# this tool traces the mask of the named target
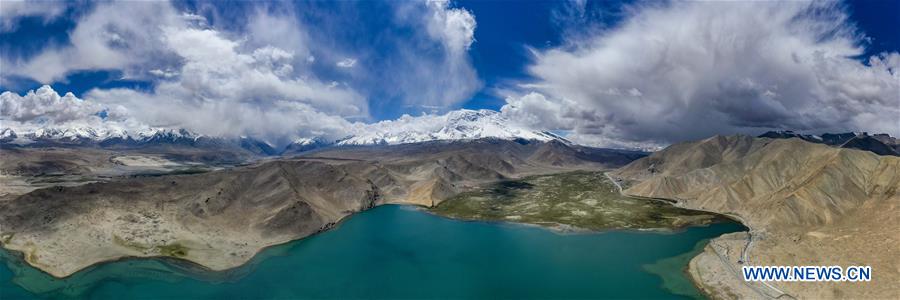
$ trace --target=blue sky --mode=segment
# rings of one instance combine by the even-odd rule
[[[670,142],[716,132],[702,129],[667,140],[672,132],[651,133],[667,126],[700,126],[687,121],[694,112],[691,105],[676,105],[686,115],[644,129],[625,129],[632,124],[643,124],[619,95],[650,96],[643,84],[614,80],[591,82],[587,74],[606,79],[601,70],[623,70],[625,77],[637,77],[644,69],[605,65],[592,54],[609,53],[623,55],[623,59],[654,60],[656,54],[619,54],[616,43],[628,44],[627,38],[612,38],[632,30],[638,35],[667,26],[641,28],[632,21],[644,18],[678,18],[681,9],[685,25],[722,6],[745,6],[737,9],[763,11],[779,5],[774,11],[795,10],[805,23],[798,25],[785,15],[785,28],[772,28],[758,43],[804,40],[797,46],[845,56],[861,65],[842,60],[832,67],[811,63],[810,68],[856,68],[894,78],[889,54],[884,69],[870,70],[871,57],[900,51],[899,1],[849,1],[809,8],[795,4],[706,4],[616,1],[454,1],[436,6],[425,2],[366,1],[360,2],[176,2],[164,5],[171,21],[145,25],[162,28],[157,35],[128,34],[128,21],[100,15],[98,7],[112,6],[111,11],[142,11],[158,9],[127,3],[112,4],[54,5],[25,3],[25,8],[9,9],[0,34],[0,90],[21,94],[47,84],[61,94],[69,92],[84,100],[133,109],[137,101],[161,101],[162,85],[180,80],[178,76],[187,76],[185,50],[156,45],[169,28],[209,30],[218,39],[235,43],[238,54],[246,54],[270,46],[291,54],[286,84],[309,83],[304,88],[312,93],[327,91],[338,94],[317,100],[298,99],[304,110],[340,118],[332,127],[299,130],[299,135],[324,134],[348,122],[372,122],[399,117],[403,114],[441,113],[459,108],[504,110],[543,129],[579,133],[602,144],[613,140],[633,142]],[[809,103],[775,103],[761,95],[750,100],[753,114],[741,114],[744,103],[719,103],[714,114],[722,116],[719,133],[740,133],[771,129],[860,129],[861,119],[832,124],[813,116],[834,112],[808,110],[805,115],[793,115],[794,107],[811,108],[815,102],[856,101],[873,102],[869,99],[811,99]],[[772,82],[762,88],[760,76],[804,81],[797,75],[775,68],[755,70],[726,82],[710,83],[724,87],[714,91],[697,91],[695,98],[718,99],[729,93],[747,93],[745,83],[760,89],[759,95],[799,94],[796,98],[818,98],[815,85],[803,93]],[[91,24],[108,22],[98,30],[121,34],[122,46],[108,46],[110,53],[122,52],[121,62],[107,62],[91,55]],[[273,99],[285,95],[239,90],[241,98],[233,101],[257,103],[248,110],[267,110]],[[758,37],[739,26],[732,32],[710,32],[738,40]],[[143,121],[187,126],[162,111]],[[41,54],[65,62],[64,66],[33,63]],[[565,63],[593,64],[591,70],[565,70]],[[214,91],[179,91],[177,95],[212,93],[204,102],[220,96]],[[129,100],[102,98],[123,95],[115,89],[133,92]],[[893,123],[887,122],[872,129],[892,132]],[[254,127],[248,131],[268,134],[274,129]],[[592,117],[574,117],[580,109],[592,112]],[[888,81],[884,95],[890,95],[896,86]],[[833,33],[807,32],[830,26]],[[667,102],[655,111],[670,109],[673,104]],[[891,108],[895,99],[879,99]],[[669,97],[675,90],[655,91]],[[609,87],[597,90],[587,89],[594,85]],[[201,84],[178,81],[181,86]],[[792,36],[813,36],[812,41]],[[678,47],[676,41],[663,41]],[[816,18],[846,19],[837,21]]]
[[[498,109],[506,102],[492,92],[492,88],[517,80],[525,80],[529,77],[525,70],[532,56],[527,47],[546,48],[560,45],[568,26],[557,15],[569,4],[561,1],[524,1],[513,5],[508,1],[455,1],[452,6],[467,9],[475,15],[478,23],[474,42],[469,53],[476,71],[484,84],[477,92],[463,102],[447,109],[458,107],[473,109]],[[361,3],[329,2],[295,3],[298,17],[306,22],[326,26],[341,26],[342,30],[328,30],[327,34],[336,34],[337,43],[369,48],[375,52],[374,56],[388,56],[393,49],[382,35],[390,35],[396,38],[409,38],[406,28],[393,28],[387,5],[376,1],[366,1]],[[0,47],[5,57],[30,58],[45,48],[70,43],[68,34],[76,25],[76,19],[92,9],[88,6],[67,8],[65,16],[46,22],[41,15],[21,18],[13,31],[0,33]],[[120,70],[76,70],[62,78],[48,83],[59,92],[70,91],[80,97],[90,89],[122,87],[147,89],[154,85],[152,81],[123,79]],[[368,99],[375,109],[371,112],[374,120],[393,119],[405,113],[414,114],[433,111],[432,109],[402,105],[387,95],[377,92]],[[223,2],[215,5],[215,14],[225,15],[214,26],[239,30],[254,5],[240,2]],[[23,93],[40,87],[43,83],[18,76],[12,76],[0,86],[0,90]],[[622,3],[612,1],[592,3],[592,8],[608,14],[619,9]],[[192,2],[182,2],[177,5],[193,12],[204,5]],[[613,22],[614,18],[594,16],[588,22],[603,24]],[[339,21],[328,21],[329,17],[350,13],[354,18],[343,18]],[[212,18],[214,13],[207,12],[206,16]],[[323,68],[320,72],[327,73],[328,69]]]

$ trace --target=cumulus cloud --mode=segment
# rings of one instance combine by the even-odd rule
[[[636,7],[620,25],[563,47],[535,52],[535,62],[528,69],[534,80],[520,85],[521,94],[509,96],[502,112],[528,123],[572,131],[572,139],[608,144],[613,142],[658,144],[705,137],[715,134],[754,133],[770,129],[789,129],[809,131],[836,131],[857,130],[900,134],[897,117],[900,113],[900,54],[887,53],[872,57],[865,64],[853,58],[863,53],[864,38],[848,20],[847,13],[834,3],[782,2],[675,2],[670,4]]]
[[[61,96],[47,84],[35,90],[31,90],[21,96],[11,92],[0,93],[0,129],[11,129],[18,134],[33,133],[45,130],[60,130],[64,132],[62,137],[80,135],[102,137],[121,137],[127,134],[140,134],[167,128],[158,126],[151,126],[130,117],[129,111],[123,107],[109,107],[97,102],[81,99],[70,93]]]
[[[48,124],[57,124],[97,117],[98,113],[103,110],[102,106],[95,103],[83,101],[70,93],[61,96],[49,86],[44,86],[38,89],[30,91],[21,96],[11,92],[0,93],[0,119],[7,121],[43,123]]]
[[[334,37],[333,30],[346,31],[360,20],[349,18],[315,19],[316,12],[293,8],[294,3],[262,3],[243,6],[238,20],[231,20],[231,8],[219,10],[213,4],[199,4],[196,11],[176,7],[170,2],[103,2],[75,15],[75,28],[68,33],[69,44],[47,46],[37,54],[22,58],[2,57],[4,69],[1,77],[22,76],[46,83],[62,81],[69,75],[83,71],[102,70],[121,71],[126,79],[152,81],[150,90],[116,89],[96,89],[82,95],[85,100],[130,121],[161,127],[182,127],[202,134],[255,136],[276,141],[312,136],[341,137],[353,120],[370,120],[369,99],[399,101],[407,107],[436,107],[447,110],[469,98],[482,85],[467,53],[474,42],[475,18],[468,10],[452,7],[448,1],[386,3],[384,8],[395,11],[387,17],[396,28],[377,29],[384,49],[368,49]],[[359,68],[357,63],[363,60],[374,65],[372,69]],[[355,11],[355,3],[336,5]]]
[[[530,127],[552,130],[568,129],[569,125],[572,121],[571,117],[577,107],[577,103],[563,99],[555,101],[552,101],[542,94],[534,92],[519,96],[508,96],[506,99],[507,104],[501,107],[501,113],[509,119]]]
[[[257,137],[278,144],[289,142],[292,138],[316,136],[335,138],[342,137],[350,123],[347,119],[364,118],[369,115],[367,99],[347,85],[320,80],[306,68],[310,54],[305,45],[306,37],[294,38],[290,33],[301,29],[285,17],[256,13],[247,23],[247,32],[256,32],[265,27],[284,36],[281,40],[266,34],[247,36],[210,27],[202,16],[178,11],[167,2],[147,3],[100,3],[95,9],[81,17],[70,36],[72,45],[48,49],[11,70],[44,82],[55,81],[71,72],[79,70],[112,69],[125,71],[127,77],[145,76],[155,81],[151,90],[115,89],[94,89],[82,95],[85,100],[75,100],[72,94],[61,97],[47,87],[23,96],[4,93],[4,123],[19,122],[40,126],[71,122],[96,124],[111,121],[154,127],[183,128],[202,134],[233,137],[241,135]],[[103,120],[95,115],[100,110],[107,112],[109,120]]]
[[[170,28],[163,31],[163,40],[183,61],[176,79],[158,83],[153,91],[148,93],[127,89],[91,90],[85,97],[109,107],[121,107],[134,119],[154,126],[181,127],[205,134],[220,136],[246,135],[269,139],[272,143],[283,143],[300,136],[338,136],[349,123],[344,118],[368,114],[366,100],[354,91],[341,86],[333,86],[311,78],[296,77],[292,75],[294,54],[285,50],[269,46],[242,53],[239,41],[230,40],[216,30],[191,28],[183,29]]]

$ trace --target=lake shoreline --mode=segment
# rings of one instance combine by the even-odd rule
[[[726,228],[731,228],[723,232],[733,232],[738,229],[737,224],[733,225],[717,224],[713,227],[708,226],[688,229],[680,234],[661,234],[657,232],[635,231],[608,231],[601,234],[561,234],[545,227],[512,223],[500,224],[493,222],[470,222],[445,218],[425,212],[423,208],[417,206],[403,205],[381,205],[365,214],[353,214],[353,216],[364,216],[364,218],[348,218],[332,227],[329,231],[298,240],[270,247],[255,256],[253,260],[239,267],[223,271],[209,271],[192,262],[180,259],[172,259],[167,257],[141,258],[126,258],[118,261],[99,264],[83,270],[65,279],[51,279],[52,283],[37,287],[33,290],[28,287],[19,285],[19,278],[16,284],[28,291],[37,292],[44,292],[37,295],[61,292],[60,288],[70,286],[75,289],[77,294],[81,290],[90,290],[92,286],[104,282],[108,279],[117,280],[121,279],[130,282],[149,282],[143,277],[132,278],[132,276],[156,276],[154,275],[139,275],[145,267],[138,267],[146,265],[161,265],[165,272],[177,272],[177,276],[167,276],[163,278],[174,278],[173,284],[194,284],[211,285],[218,290],[220,284],[230,285],[235,284],[263,276],[269,276],[272,265],[282,265],[277,261],[292,260],[310,260],[317,261],[317,257],[296,253],[310,247],[326,247],[323,251],[352,251],[347,249],[355,247],[327,246],[321,245],[326,241],[345,236],[347,231],[359,230],[360,226],[366,227],[383,225],[363,225],[369,223],[372,218],[385,218],[382,216],[395,214],[402,218],[411,218],[421,220],[415,222],[428,222],[459,228],[461,236],[467,238],[472,234],[478,235],[480,231],[487,230],[493,232],[508,232],[517,235],[531,235],[536,234],[545,238],[564,241],[583,241],[617,239],[621,237],[629,237],[647,241],[680,240],[684,237],[698,234],[698,232],[721,232]],[[431,258],[429,254],[426,259],[432,263],[424,266],[431,272],[441,272],[448,262],[446,255],[440,256],[445,258]],[[521,260],[510,258],[510,260],[520,263],[530,264],[537,263],[560,268],[567,268],[568,263],[552,262],[555,260],[537,261]],[[600,248],[580,246],[574,249],[590,252],[607,250],[600,250],[606,247],[628,247],[617,243],[602,242]],[[441,239],[436,239],[429,228],[428,233],[422,231],[421,242],[432,244],[442,244]],[[471,268],[477,268],[482,271],[499,272],[503,267],[491,267],[487,265],[477,264],[464,264]],[[379,238],[396,239],[403,245],[409,245],[408,238],[399,232]],[[573,259],[577,261],[584,259],[590,260],[609,259],[585,254],[571,256],[565,255],[566,259]],[[670,247],[649,247],[656,252],[666,252],[671,254],[651,259],[653,261],[673,255],[679,255],[679,251],[662,250]],[[315,263],[311,265],[303,264],[300,270],[311,268],[315,270],[325,266],[331,269],[332,263],[317,266]],[[381,274],[403,275],[394,271],[370,268]],[[469,246],[479,250],[483,247],[494,248],[486,244],[477,243]],[[389,250],[386,254],[403,256],[404,251]],[[128,272],[121,275],[105,275],[112,270]],[[16,264],[24,268],[36,269],[22,261]],[[538,242],[542,247],[559,244],[552,242]],[[514,244],[525,242],[530,243],[527,239],[519,239],[513,238]],[[424,230],[416,227],[402,230],[417,232]],[[447,250],[446,246],[441,246],[437,249]],[[391,264],[395,268],[404,264]],[[377,260],[365,262],[378,264]],[[502,288],[502,283],[496,283],[498,288]],[[555,247],[549,247],[555,251],[560,250]],[[452,239],[455,244],[461,240]],[[370,232],[376,229],[369,229],[364,232]],[[181,279],[177,278],[192,278],[193,280]],[[435,291],[436,295],[444,292]],[[339,267],[343,262],[333,266]],[[654,275],[647,273],[645,277]],[[20,255],[16,259],[23,259]],[[424,251],[425,254],[433,251]],[[565,284],[574,284],[567,281]],[[390,216],[387,220],[395,218]],[[136,269],[139,273],[133,273]],[[305,294],[311,296],[316,294]],[[19,274],[13,277],[18,278]],[[346,255],[337,255],[342,257]]]
[[[164,255],[144,256],[125,255],[112,259],[95,262],[67,275],[61,276],[56,275],[30,263],[25,258],[25,253],[21,251],[4,247],[0,240],[0,251],[5,251],[20,260],[27,265],[55,279],[66,279],[104,264],[137,260],[157,260],[173,264],[183,265],[190,269],[209,274],[224,273],[243,267],[261,253],[270,248],[304,240],[337,227],[348,219],[356,215],[381,206],[394,206],[409,207],[422,212],[439,217],[461,222],[466,222],[501,225],[511,225],[543,229],[561,235],[593,234],[609,232],[625,232],[659,234],[676,234],[690,227],[700,227],[723,222],[719,220],[701,225],[688,225],[675,228],[656,228],[646,229],[624,228],[613,228],[598,230],[586,229],[563,224],[551,226],[539,224],[508,221],[477,220],[456,218],[439,214],[431,211],[429,207],[416,204],[384,203],[368,209],[352,213],[342,218],[337,222],[312,234],[299,238],[269,245],[259,249],[246,263],[225,269],[218,269],[212,268],[190,259]],[[747,226],[726,215],[718,214],[723,218],[745,226]],[[560,229],[559,225],[565,226],[567,229]]]
[[[58,274],[32,262],[27,259],[27,252],[9,248],[0,240],[0,248],[18,253],[30,265],[57,279],[64,279],[99,264],[136,259],[165,259],[187,264],[193,269],[198,269],[212,273],[219,273],[238,268],[251,261],[262,252],[268,248],[308,238],[329,230],[337,226],[356,214],[384,205],[402,205],[414,207],[427,213],[442,217],[463,221],[479,221],[493,223],[505,223],[539,227],[561,234],[588,234],[600,232],[630,231],[637,232],[664,233],[677,233],[689,227],[698,225],[691,221],[679,224],[673,223],[669,226],[649,227],[639,227],[650,224],[634,223],[637,227],[615,227],[587,228],[551,220],[538,222],[533,222],[510,220],[470,219],[442,213],[435,210],[441,205],[431,207],[408,201],[401,200],[388,203],[382,203],[354,212],[350,212],[340,217],[337,221],[326,224],[316,231],[298,238],[279,240],[263,244],[250,255],[246,256],[244,260],[217,264],[224,267],[218,267],[194,260],[189,257],[179,257],[163,255],[139,255],[123,254],[115,257],[101,259],[77,269],[67,274]],[[586,176],[592,178],[598,174],[604,174],[606,178],[600,181],[609,181],[619,189],[619,194],[627,198],[643,201],[657,202],[663,205],[654,209],[670,207],[681,209],[687,212],[704,212],[714,217],[699,225],[704,226],[726,220],[733,221],[745,226],[738,217],[714,212],[681,207],[677,200],[648,198],[626,195],[622,194],[617,182],[607,174],[597,172],[575,171],[571,172],[543,175],[536,175],[528,178],[554,178],[554,176]],[[505,182],[524,182],[528,177],[494,183],[501,184]],[[447,199],[440,204],[452,203],[453,199]]]

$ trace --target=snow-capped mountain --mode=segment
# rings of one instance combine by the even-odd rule
[[[20,144],[43,142],[50,142],[74,144],[109,143],[116,141],[121,142],[147,143],[162,142],[173,142],[183,140],[195,141],[202,136],[181,129],[149,128],[144,130],[129,132],[123,129],[111,128],[98,128],[83,126],[74,126],[70,127],[52,127],[28,128],[15,130],[11,128],[3,128],[0,132],[3,141],[14,141]]]
[[[300,138],[285,146],[277,147],[269,143],[250,137],[230,138],[206,136],[182,129],[173,129],[149,127],[129,130],[114,126],[96,127],[85,126],[0,128],[0,142],[12,144],[50,144],[93,145],[103,147],[139,146],[163,144],[173,144],[198,147],[225,147],[236,146],[255,153],[268,155],[300,153],[316,149],[335,146],[387,145],[415,143],[440,140],[468,140],[491,138],[512,140],[517,139],[539,141],[555,140],[570,144],[566,139],[548,132],[535,131],[515,124],[503,117],[500,112],[489,110],[456,110],[443,115],[424,115],[416,117],[405,115],[398,119],[369,124],[358,123],[348,130],[353,134],[341,139],[330,139],[322,137]]]
[[[8,128],[2,128],[4,129],[0,129],[0,142],[6,143],[14,140],[18,137],[17,135],[12,129]]]
[[[390,145],[416,143],[443,140],[472,140],[486,138],[491,138],[512,140],[517,139],[540,141],[557,140],[568,144],[572,144],[567,140],[549,132],[534,131],[514,124],[502,116],[500,112],[489,110],[469,110],[463,109],[449,112],[443,115],[424,115],[416,117],[405,115],[395,120],[387,120],[372,124],[357,124],[349,130],[353,133],[341,139],[331,140],[321,137],[297,139],[286,147],[282,153],[289,154],[294,154],[327,147],[339,146]]]
[[[355,134],[337,141],[335,145],[377,145],[414,143],[438,140],[466,140],[486,138],[535,140],[539,141],[560,140],[565,140],[551,133],[531,130],[514,124],[502,116],[500,112],[489,110],[469,110],[463,109],[449,112],[443,115],[425,115],[417,117],[405,115],[396,120],[383,121],[354,128]]]
[[[273,155],[280,153],[274,147],[267,142],[247,137],[235,138],[212,137],[202,135],[183,129],[151,128],[129,131],[121,129],[97,128],[82,126],[64,127],[16,128],[18,129],[6,128],[0,129],[0,143],[24,146],[44,146],[51,145],[66,146],[89,146],[105,148],[127,148],[163,145],[172,145],[212,149],[232,150],[240,148],[256,154]]]
[[[334,141],[329,141],[325,139],[316,137],[318,138],[301,138],[294,141],[288,145],[283,149],[281,154],[297,154],[317,149],[328,147],[334,145]]]

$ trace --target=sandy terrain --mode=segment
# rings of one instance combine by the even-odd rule
[[[115,163],[120,164],[125,166],[144,167],[156,167],[158,168],[179,166],[183,164],[178,163],[159,156],[139,155],[124,155],[122,156],[115,156],[110,159]]]

